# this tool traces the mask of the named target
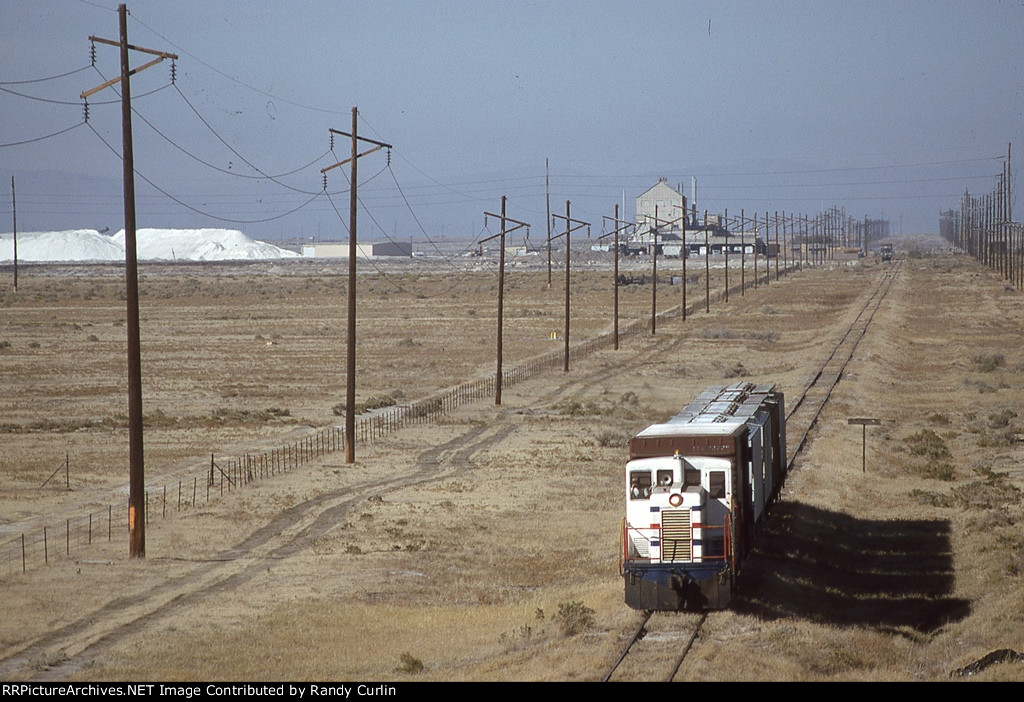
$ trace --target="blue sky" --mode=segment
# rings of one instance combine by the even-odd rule
[[[552,211],[572,200],[573,215],[596,224],[625,198],[625,215],[632,216],[634,197],[662,176],[689,192],[696,176],[698,209],[812,214],[836,205],[856,219],[887,217],[898,232],[936,231],[939,210],[955,207],[962,192],[990,193],[1011,141],[1020,156],[1024,100],[1024,3],[975,0],[964,2],[714,2],[492,1],[458,2],[251,2],[142,0],[128,3],[130,43],[179,54],[172,87],[168,61],[132,79],[139,227],[236,227],[257,238],[347,237],[347,168],[330,171],[325,194],[320,169],[348,155],[340,137],[331,154],[328,129],[350,130],[352,106],[360,107],[360,134],[394,144],[390,160],[382,151],[360,160],[360,239],[479,235],[485,211],[496,211],[507,194],[510,216],[530,222],[535,236],[545,229],[545,159],[549,159]],[[91,97],[87,125],[78,95],[118,73],[118,49],[97,44],[95,68],[90,66],[89,35],[117,39],[117,3],[100,0],[0,0],[0,145],[0,219],[0,230],[10,231],[10,176],[17,177],[18,230],[121,227],[120,110],[113,88]],[[78,69],[65,78],[23,84]]]

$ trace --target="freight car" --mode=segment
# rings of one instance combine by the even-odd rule
[[[640,610],[692,610],[724,608],[729,604],[740,570],[753,545],[771,504],[777,499],[786,473],[786,449],[784,395],[775,385],[738,384],[709,388],[668,422],[651,425],[629,440],[630,458],[625,470],[626,514],[622,526],[620,571],[625,579],[625,604]]]

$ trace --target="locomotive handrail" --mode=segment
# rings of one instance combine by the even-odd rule
[[[701,561],[727,561],[730,551],[729,549],[730,543],[728,528],[728,522],[724,522],[719,525],[707,525],[701,524],[693,528],[702,530],[702,550],[700,558]],[[704,532],[713,531],[719,530],[723,533],[722,549],[721,553],[717,555],[708,555],[706,552],[706,545],[707,539]]]
[[[620,577],[624,574],[624,564],[628,556],[628,537],[627,526],[628,526],[625,516],[622,519],[622,527],[620,533],[620,549],[619,572]]]

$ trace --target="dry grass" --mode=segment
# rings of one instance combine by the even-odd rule
[[[804,386],[879,269],[870,266],[801,273],[680,321],[667,320],[650,336],[506,390],[502,408],[483,402],[361,449],[354,467],[333,457],[151,527],[147,561],[131,564],[119,544],[4,581],[0,654],[6,659],[24,648],[25,666],[0,668],[4,679],[45,675],[91,679],[594,680],[604,672],[637,614],[624,607],[616,567],[625,437],[671,414],[707,385],[726,382],[739,364],[751,382],[780,382],[791,396]],[[1022,370],[1010,361],[1024,325],[1018,297],[967,261],[908,267],[874,321],[742,578],[741,594],[733,610],[712,615],[680,675],[687,680],[936,680],[996,648],[1017,647],[1024,614],[1021,447],[1006,435],[1018,431]],[[145,273],[143,340],[148,415],[164,418],[147,432],[148,467],[160,480],[212,451],[274,444],[302,423],[329,424],[341,395],[341,280],[315,271],[245,270],[170,267]],[[3,420],[10,424],[0,500],[9,527],[102,498],[124,481],[123,429],[80,423],[120,414],[122,313],[117,276],[88,268],[87,275],[32,271],[18,296],[4,295]],[[361,286],[364,319],[362,401],[403,393],[409,399],[491,370],[494,310],[478,302],[494,294],[489,272],[460,280],[405,271]],[[549,332],[560,326],[559,291],[547,292],[542,271],[511,275],[505,349],[513,360],[550,349]],[[607,273],[580,273],[574,292],[581,336],[609,327]],[[69,448],[76,492],[39,494],[37,478]],[[868,430],[868,474],[861,473],[860,430],[846,425],[847,416],[879,416],[884,425]],[[649,314],[649,289],[622,293],[627,318]],[[660,637],[684,636],[692,624],[684,614],[653,624]],[[981,674],[984,679],[1022,679],[1020,669],[1004,664]],[[948,477],[913,469],[931,460],[952,466]],[[60,630],[85,618],[102,637]],[[245,414],[204,423],[228,406]],[[655,660],[630,675],[650,676]],[[975,362],[1004,354],[1002,365]],[[122,601],[111,608],[113,582]],[[58,426],[22,431],[47,420]],[[971,314],[961,302],[979,300]]]

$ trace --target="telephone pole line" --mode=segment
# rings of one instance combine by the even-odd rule
[[[506,214],[507,197],[503,195],[501,203],[501,214],[497,215],[485,211],[485,228],[488,215],[489,217],[500,217],[501,229],[499,233],[478,241],[482,244],[500,237],[498,302],[497,323],[497,333],[495,397],[495,405],[501,405],[502,396],[503,374],[502,368],[503,358],[503,299],[505,263],[505,235],[524,227],[529,228],[529,224],[508,218]],[[511,229],[506,229],[506,222],[513,222],[516,226]]]
[[[355,448],[356,322],[357,226],[357,168],[358,158],[371,154],[383,148],[391,149],[392,145],[366,138],[357,136],[358,108],[353,106],[351,134],[330,128],[330,133],[337,134],[351,138],[351,157],[322,169],[321,174],[350,162],[350,209],[347,308],[346,398],[345,431],[345,443],[346,463],[350,464],[355,462]],[[358,151],[360,140],[376,146],[362,153]]]
[[[16,293],[18,286],[18,269],[17,246],[17,225],[16,204],[15,177],[12,176],[11,181],[12,203],[13,235],[13,288]]]
[[[571,218],[571,202],[566,200],[566,213],[564,217],[560,215],[553,215],[554,218],[565,220],[565,230],[562,234],[556,235],[553,239],[565,236],[566,253],[565,258],[565,302],[564,343],[564,372],[569,372],[569,350],[570,314],[570,259],[571,255],[570,234],[584,226],[588,227],[589,232],[590,223]]]
[[[683,215],[671,220],[662,220],[658,217],[659,209],[656,204],[654,217],[646,216],[649,228],[653,235],[652,242],[652,298],[651,331],[652,335],[656,334],[657,286],[657,244],[658,228],[663,225],[670,227],[678,222],[682,221],[683,247],[680,252],[685,252],[685,230],[686,208],[686,199],[683,195]],[[654,226],[650,227],[650,221],[654,221]],[[684,287],[685,285],[685,271],[684,273]]]
[[[615,253],[613,273],[614,277],[613,310],[613,331],[614,349],[619,350],[619,252],[620,248],[619,239],[619,233],[630,228],[635,232],[636,224],[619,219],[619,206],[617,203],[614,207],[614,217],[610,218],[604,215],[603,220],[611,220],[614,231],[604,235],[598,240],[614,234],[614,245]]]
[[[90,36],[90,41],[119,47],[121,75],[81,94],[83,101],[95,93],[117,83],[121,84],[123,164],[123,189],[125,232],[125,270],[127,315],[126,324],[127,337],[129,452],[129,548],[131,557],[145,558],[145,491],[143,445],[143,422],[140,336],[133,145],[132,136],[130,76],[155,65],[167,58],[177,60],[177,55],[130,45],[127,36],[127,9],[125,3],[118,6],[119,22],[119,42]],[[133,70],[130,66],[129,50],[155,55],[155,59]]]
[[[547,236],[546,253],[547,251],[547,288],[550,289],[552,282],[552,254],[551,243],[552,239],[551,232],[551,226],[552,222],[550,210],[549,166],[547,157],[545,160],[545,182],[546,204]]]

